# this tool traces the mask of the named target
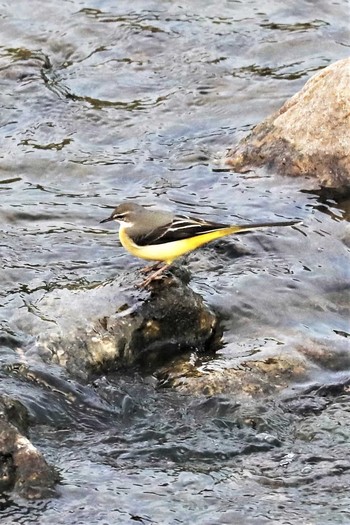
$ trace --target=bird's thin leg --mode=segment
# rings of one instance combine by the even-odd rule
[[[164,263],[158,261],[157,263],[149,265],[146,266],[141,269],[140,268],[140,272],[146,274],[152,271],[155,271],[159,266],[160,265]]]
[[[162,273],[170,267],[170,264],[166,263],[162,266],[156,271],[154,272],[141,283],[140,287],[142,288],[146,288],[152,281],[157,280],[159,279]]]

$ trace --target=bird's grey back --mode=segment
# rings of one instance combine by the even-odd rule
[[[135,242],[146,241],[147,238],[152,238],[157,237],[157,231],[161,235],[168,227],[172,222],[174,218],[174,213],[163,210],[154,210],[140,207],[140,209],[135,211],[135,223],[132,227],[128,228],[128,234]]]

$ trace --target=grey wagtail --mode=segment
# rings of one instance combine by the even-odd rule
[[[119,236],[122,246],[133,255],[146,260],[157,261],[157,264],[144,270],[148,271],[164,263],[160,268],[144,281],[143,286],[147,286],[151,281],[159,277],[161,273],[169,267],[176,258],[188,253],[209,242],[231,234],[263,228],[289,226],[300,224],[301,221],[295,221],[232,225],[218,223],[195,218],[184,215],[175,215],[168,211],[153,209],[148,209],[135,203],[126,202],[117,206],[109,217],[99,222],[117,221],[120,225]]]

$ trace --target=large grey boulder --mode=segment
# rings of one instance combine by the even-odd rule
[[[299,92],[286,102],[278,111],[256,126],[249,135],[228,153],[227,163],[240,173],[256,167],[264,166],[280,174],[296,176],[302,175],[315,177],[320,185],[347,191],[350,187],[350,58],[339,61],[327,67],[312,77]]]

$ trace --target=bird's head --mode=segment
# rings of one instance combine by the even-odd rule
[[[109,217],[99,222],[104,223],[111,221],[115,221],[125,226],[125,227],[129,227],[133,226],[137,217],[140,212],[144,211],[143,207],[135,203],[131,203],[126,202],[119,205],[115,208]]]

